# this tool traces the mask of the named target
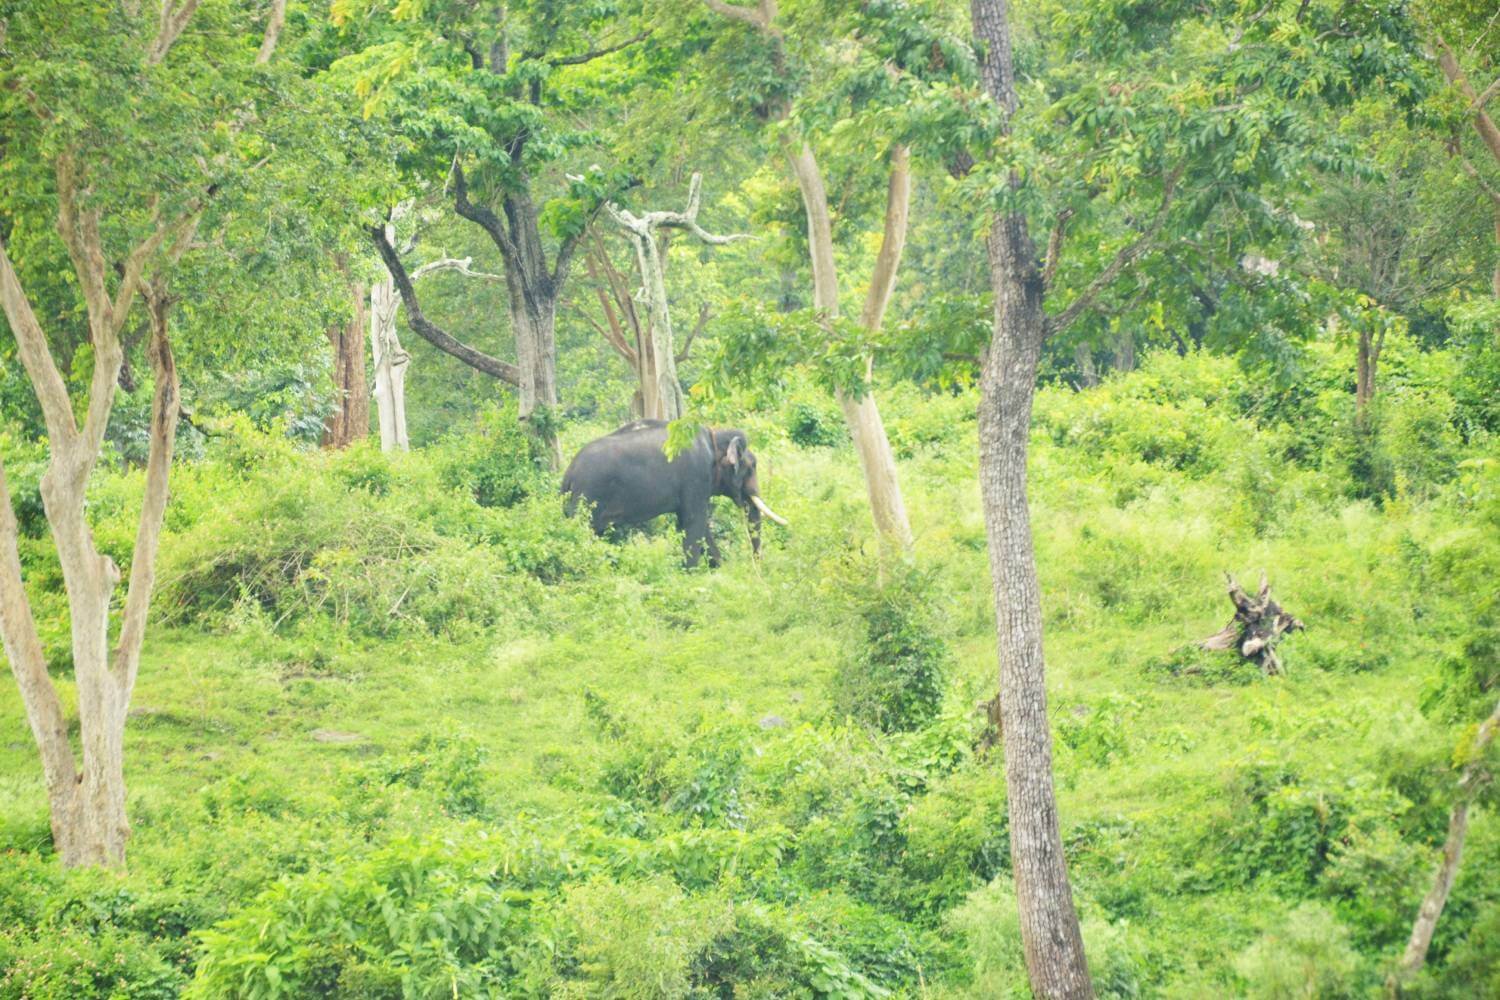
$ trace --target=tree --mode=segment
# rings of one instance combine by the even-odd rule
[[[42,760],[55,847],[64,865],[123,865],[128,834],[122,740],[146,630],[179,410],[179,383],[170,335],[168,277],[181,259],[213,198],[244,164],[236,139],[255,111],[259,77],[234,61],[210,62],[203,51],[244,52],[243,39],[216,22],[179,63],[170,58],[198,8],[195,0],[163,4],[154,22],[122,9],[61,3],[31,6],[8,20],[6,44],[15,61],[0,95],[0,134],[6,135],[18,182],[4,200],[9,232],[0,241],[0,304],[44,418],[50,459],[40,487],[68,598],[82,760],[75,760],[60,699],[51,678],[23,582],[16,517],[2,466],[0,470],[0,633]],[[111,606],[122,571],[95,546],[85,509],[86,488],[101,454],[124,357],[122,335],[138,296],[145,298],[148,330],[146,348],[154,381],[144,495],[116,642],[110,647]],[[27,266],[42,243],[40,224],[51,214],[83,303],[91,365],[83,407],[78,407],[26,283],[36,270]],[[281,28],[279,3],[265,28],[255,66],[269,60]],[[181,100],[188,91],[200,95],[199,103]]]
[[[1000,711],[1006,770],[1013,867],[1027,969],[1034,993],[1043,998],[1092,997],[1093,991],[1063,854],[1052,775],[1051,736],[1047,717],[1040,600],[1027,501],[1027,457],[1032,397],[1047,319],[1043,306],[1044,279],[1024,214],[1013,209],[994,218],[987,240],[994,305],[994,333],[980,374],[981,398],[979,410],[980,482],[994,591],[1000,668]],[[1007,0],[973,0],[971,10],[976,41],[983,47],[981,74],[985,89],[1003,115],[1002,135],[1018,107]],[[1012,171],[1007,184],[1019,191],[1021,179]]]
[[[977,161],[960,149],[950,159],[969,191],[991,200],[994,214],[986,242],[994,300],[991,333],[981,362],[979,419],[980,481],[994,590],[1010,835],[1024,952],[1032,989],[1040,997],[1084,997],[1093,995],[1063,854],[1053,783],[1040,600],[1027,501],[1027,463],[1031,409],[1043,345],[1129,288],[1138,268],[1180,237],[1192,238],[1222,205],[1260,199],[1312,159],[1327,163],[1334,152],[1312,140],[1324,105],[1350,101],[1369,80],[1411,77],[1412,47],[1396,12],[1304,4],[1272,5],[1248,15],[1222,18],[1203,10],[1175,9],[1148,23],[1121,23],[1112,4],[1082,7],[1069,18],[1041,16],[1055,34],[1028,39],[1035,91],[1052,99],[1041,111],[1021,106],[1007,0],[971,0],[971,14],[985,91],[993,104],[987,153]],[[1114,49],[1094,70],[1078,70],[1073,54],[1080,50]],[[1041,253],[1031,235],[1033,216],[1050,220]],[[1049,297],[1072,290],[1061,307],[1048,311]],[[1090,225],[1104,230],[1097,241],[1079,236]],[[1059,45],[1056,62],[1046,61],[1048,42]],[[1065,260],[1066,249],[1081,244],[1087,249]],[[1401,44],[1369,44],[1394,35]]]
[[[406,172],[414,179],[446,178],[456,213],[485,231],[502,257],[517,362],[502,362],[459,341],[426,319],[381,225],[368,229],[406,307],[411,328],[440,349],[518,389],[520,416],[542,441],[554,467],[562,463],[552,414],[558,404],[555,327],[558,300],[587,224],[624,181],[600,171],[581,174],[550,201],[539,200],[540,173],[588,138],[576,124],[583,86],[554,91],[553,80],[645,39],[645,32],[630,33],[616,4],[599,7],[543,2],[508,4],[496,10],[454,2],[422,5],[394,4],[386,22],[370,17],[371,46],[348,61],[368,113],[382,112],[411,143]],[[347,23],[353,12],[352,3],[335,4],[335,17]]]
[[[1484,6],[1455,2],[1433,4],[1422,12],[1421,23],[1442,74],[1456,99],[1450,113],[1452,128],[1448,148],[1489,201],[1493,216],[1495,251],[1492,275],[1492,294],[1500,299],[1500,182],[1470,159],[1464,148],[1462,123],[1467,122],[1485,150],[1491,168],[1500,167],[1500,129],[1487,110],[1500,92],[1500,75],[1481,87],[1472,77],[1475,73],[1487,70],[1493,73],[1497,24],[1492,11]],[[1466,68],[1465,60],[1474,61]]]
[[[633,356],[640,383],[641,415],[649,419],[678,420],[683,414],[683,395],[676,371],[677,354],[664,278],[665,254],[656,234],[661,229],[683,229],[708,245],[721,245],[749,237],[741,235],[720,236],[708,233],[697,222],[700,200],[701,174],[695,172],[690,179],[687,207],[683,212],[661,211],[646,212],[638,216],[611,203],[606,204],[607,213],[626,233],[634,246],[646,296],[646,327],[643,335],[638,329]],[[618,334],[618,324],[607,301],[602,300],[613,330]],[[640,314],[632,307],[627,314],[633,319]]]
[[[408,451],[410,446],[407,430],[405,378],[411,359],[400,343],[396,328],[396,317],[401,305],[393,271],[383,266],[384,275],[370,284],[370,337],[375,379],[373,394],[377,407],[377,416],[383,451]],[[467,276],[493,281],[503,281],[499,276],[472,270],[473,257],[457,258],[445,256],[419,266],[407,276],[412,284],[431,273],[451,270]],[[408,200],[393,207],[382,229],[383,241],[399,259],[416,249],[419,233],[414,231],[397,249],[396,238],[397,223],[413,214],[414,201]],[[404,263],[398,270],[405,271]]]
[[[867,375],[861,392],[838,388],[836,394],[861,463],[875,525],[880,538],[905,551],[912,546],[912,534],[894,457]],[[794,128],[784,128],[778,133],[780,146],[798,186],[806,215],[808,248],[812,271],[814,308],[831,327],[839,314],[839,287],[827,187],[811,139]],[[910,192],[910,175],[907,148],[896,142],[889,150],[890,174],[882,242],[860,320],[868,330],[878,330],[894,285],[905,240]],[[760,0],[755,8],[713,0],[703,0],[712,11],[753,29],[768,47],[770,63],[778,77],[772,87],[788,88],[791,74],[786,39],[777,18],[777,0]],[[793,113],[793,94],[779,90],[762,105],[762,116],[775,123],[790,123]]]
[[[329,324],[326,332],[332,351],[332,379],[335,391],[335,407],[326,419],[323,443],[326,448],[342,448],[368,436],[369,407],[364,348],[366,308],[365,284],[351,275],[348,260],[341,255],[338,262],[348,289],[349,314]]]

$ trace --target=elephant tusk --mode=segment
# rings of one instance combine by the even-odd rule
[[[788,522],[769,508],[758,495],[753,495],[749,498],[754,505],[765,517],[782,526],[788,526]]]

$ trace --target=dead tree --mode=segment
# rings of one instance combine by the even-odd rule
[[[676,371],[676,352],[664,279],[664,255],[656,234],[663,228],[685,229],[705,244],[720,245],[750,237],[740,234],[721,236],[705,232],[697,222],[700,200],[701,175],[695,172],[691,177],[686,211],[653,211],[637,216],[610,203],[604,207],[614,222],[624,229],[634,245],[644,288],[646,335],[640,339],[636,362],[640,378],[643,415],[650,419],[676,420],[683,414],[683,395]]]
[[[1230,599],[1236,608],[1235,616],[1217,633],[1199,642],[1200,649],[1215,651],[1237,649],[1243,658],[1256,662],[1268,676],[1284,673],[1283,666],[1273,647],[1285,633],[1306,628],[1302,622],[1285,611],[1271,598],[1266,574],[1262,572],[1259,591],[1252,599],[1230,574],[1225,574]]]

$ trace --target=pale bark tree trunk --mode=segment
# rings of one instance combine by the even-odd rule
[[[324,446],[337,449],[346,447],[368,435],[369,416],[367,383],[364,351],[366,294],[363,282],[354,281],[350,284],[352,315],[342,323],[330,327],[327,332],[333,355],[333,380],[337,398],[337,409],[325,420]]]
[[[911,549],[913,538],[899,482],[897,467],[873,392],[855,398],[841,391],[835,394],[846,419],[863,471],[875,526],[881,539],[904,551]],[[831,232],[831,220],[823,177],[810,145],[786,138],[783,145],[801,192],[808,222],[808,237],[814,287],[814,307],[831,321],[839,316],[838,284]],[[884,275],[877,267],[863,316],[878,324],[891,291],[904,242],[910,185],[905,149],[894,155],[883,248],[877,261],[885,261],[890,246],[891,250]]]
[[[1093,356],[1092,346],[1085,342],[1079,342],[1075,348],[1075,361],[1079,370],[1079,388],[1095,388],[1100,383]]]
[[[624,230],[634,246],[646,296],[646,332],[639,340],[637,363],[640,381],[642,414],[648,419],[677,420],[683,415],[685,399],[676,370],[676,347],[665,284],[664,254],[656,233],[661,228],[682,228],[709,245],[722,245],[746,237],[742,235],[719,236],[704,231],[696,221],[701,199],[701,173],[691,175],[687,207],[684,212],[654,211],[639,216],[608,203],[605,207],[612,219]]]
[[[1441,36],[1434,36],[1438,64],[1446,79],[1469,103],[1469,109],[1475,130],[1496,164],[1500,166],[1500,128],[1488,114],[1486,108],[1497,92],[1497,83],[1492,82],[1481,94],[1477,93],[1461,66],[1453,50]],[[1500,192],[1486,182],[1483,177],[1460,151],[1459,156],[1464,169],[1479,185],[1491,202],[1494,219],[1496,259],[1492,273],[1492,294],[1500,298]]]
[[[1379,358],[1383,347],[1385,332],[1383,324],[1378,332],[1372,330],[1370,323],[1361,322],[1358,337],[1356,365],[1356,421],[1361,427],[1368,428],[1371,420],[1371,407],[1375,397]]]
[[[868,391],[858,399],[837,392],[865,478],[874,523],[882,543],[909,552],[913,540],[894,458],[873,393]],[[825,183],[810,144],[783,131],[781,138],[783,149],[799,187],[807,217],[810,260],[813,274],[815,308],[831,321],[839,316],[838,285]],[[884,245],[880,257],[889,257],[889,273],[882,278],[879,270],[872,281],[871,296],[881,287],[877,320],[890,294],[904,241],[910,185],[905,148],[893,151]],[[727,18],[750,25],[771,43],[774,65],[784,73],[786,66],[784,39],[777,21],[778,0],[759,0],[751,7],[719,0],[703,0],[706,6]],[[785,103],[767,115],[783,121],[791,111]]]
[[[1458,874],[1468,829],[1469,811],[1474,797],[1490,777],[1484,765],[1484,756],[1500,727],[1500,703],[1479,729],[1469,750],[1471,757],[1458,782],[1457,798],[1452,808],[1442,856],[1432,886],[1422,901],[1407,945],[1400,963],[1386,980],[1387,997],[1399,997],[1403,985],[1417,975],[1423,967],[1437,925]]]
[[[994,298],[994,333],[982,367],[979,415],[980,481],[994,590],[1000,675],[999,683],[1012,864],[1019,910],[1022,944],[1032,991],[1040,998],[1085,998],[1094,996],[1064,859],[1052,775],[1052,750],[1047,708],[1040,599],[1027,498],[1027,461],[1032,403],[1042,345],[1047,333],[1043,278],[1023,214],[995,218],[987,243]],[[971,0],[974,34],[985,50],[981,68],[986,89],[1008,117],[1016,111],[1016,101],[1006,0]]]
[[[1135,369],[1135,342],[1133,334],[1129,329],[1122,329],[1116,336],[1113,347],[1113,368],[1119,372],[1129,372]]]
[[[112,652],[109,647],[109,605],[121,575],[111,559],[97,551],[85,513],[86,486],[100,453],[124,353],[118,336],[141,284],[143,267],[169,237],[176,237],[174,256],[180,253],[197,218],[196,213],[160,227],[133,250],[121,266],[117,293],[109,295],[98,209],[79,209],[73,160],[66,152],[57,161],[59,228],[84,297],[96,363],[81,428],[43,332],[4,246],[0,241],[0,299],[47,424],[50,459],[40,487],[68,597],[82,759],[77,769],[23,584],[17,550],[17,525],[0,469],[0,629],[43,762],[55,846],[63,865],[123,865],[128,828],[123,767],[123,738],[127,712],[137,673],[152,588],[180,400],[166,323],[168,303],[164,288],[154,283],[145,290],[151,329],[148,350],[155,379],[145,490],[118,641]]]
[[[408,451],[410,447],[406,419],[404,384],[411,357],[401,346],[396,330],[396,315],[399,304],[394,282],[388,275],[370,285],[370,334],[375,383],[373,395],[376,405],[382,452]]]

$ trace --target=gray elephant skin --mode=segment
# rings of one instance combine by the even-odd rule
[[[754,553],[759,554],[762,516],[786,525],[760,498],[755,456],[749,450],[747,436],[739,429],[703,428],[690,447],[669,461],[662,449],[667,437],[667,421],[639,419],[583,446],[566,469],[562,483],[570,516],[582,500],[590,504],[593,531],[602,535],[611,525],[637,525],[664,514],[675,515],[683,540],[686,565],[696,566],[706,546],[711,566],[719,566],[720,553],[711,530],[709,511],[712,496],[726,496],[742,509],[747,517]]]

